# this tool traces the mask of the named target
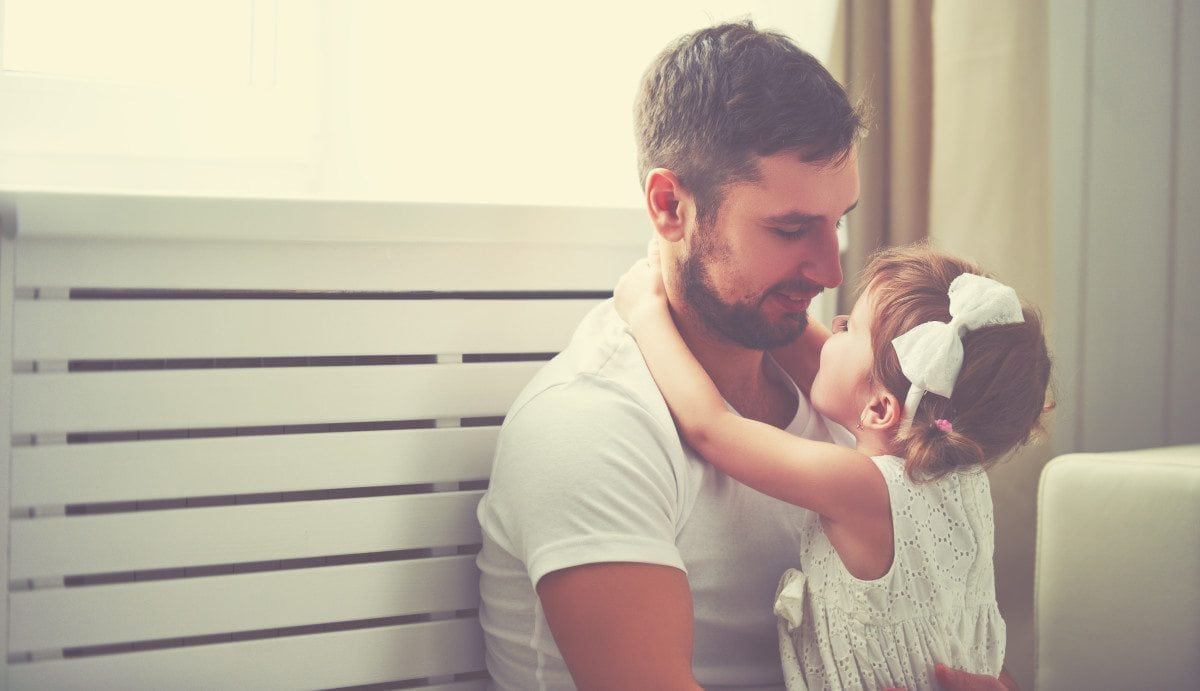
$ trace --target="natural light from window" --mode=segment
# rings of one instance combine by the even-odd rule
[[[66,0],[6,0],[3,64],[7,72],[124,84],[171,85],[212,85],[248,83],[251,76],[246,59],[254,48],[254,3],[241,0],[206,0],[202,2],[163,2],[159,0],[106,0],[102,2],[82,2]]]
[[[436,202],[633,208],[640,205],[631,133],[631,103],[640,73],[658,50],[678,34],[724,19],[752,17],[760,26],[781,29],[823,60],[830,52],[837,0],[736,2],[566,3],[549,1],[433,3],[289,0],[0,0],[3,16],[0,128],[0,187],[211,195],[310,197]]]

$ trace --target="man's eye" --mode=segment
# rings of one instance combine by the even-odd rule
[[[848,315],[839,315],[834,318],[832,324],[832,331],[836,333],[846,331],[848,330]]]
[[[771,228],[779,236],[789,239],[793,239],[801,237],[804,233],[804,228],[793,228],[789,229],[785,228]]]

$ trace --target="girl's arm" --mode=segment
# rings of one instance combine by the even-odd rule
[[[887,520],[890,527],[890,510],[886,483],[875,464],[865,455],[833,444],[804,439],[769,425],[731,413],[713,382],[687,347],[672,320],[658,270],[641,261],[622,278],[616,292],[617,311],[628,322],[650,370],[687,442],[705,459],[740,482],[779,499],[813,510],[830,520]]]

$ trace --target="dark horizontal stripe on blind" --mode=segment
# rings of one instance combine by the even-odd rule
[[[322,501],[427,494],[445,490],[432,483],[417,483],[413,484],[286,491],[212,496],[189,496],[159,499],[140,499],[106,502],[65,504],[65,516],[91,516],[95,515],[155,511],[178,510],[191,508],[289,503],[305,501]],[[451,481],[456,490],[486,489],[488,480]]]
[[[219,289],[168,289],[72,288],[68,293],[71,300],[325,300],[543,300],[606,299],[612,296],[612,291],[564,290],[560,291],[303,291],[240,289],[235,290]]]
[[[271,357],[140,359],[80,359],[68,361],[68,372],[98,372],[156,370],[267,368],[290,367],[368,366],[391,365],[432,364],[438,363],[438,356],[431,354],[411,354],[407,355],[313,356]],[[462,363],[484,363],[546,361],[555,356],[555,352],[537,352],[533,353],[491,353],[463,354]]]
[[[67,433],[67,444],[75,444],[224,437],[326,433],[415,429],[429,429],[437,427],[437,421],[431,419],[408,420],[326,423],[237,427],[137,430]],[[503,422],[504,416],[461,417],[459,427],[475,427],[498,426]]]
[[[160,580],[171,580],[251,573],[282,571],[287,570],[422,559],[438,556],[446,556],[443,551],[430,548],[415,548],[403,550],[301,558],[181,567],[65,576],[63,580],[63,587],[72,588]],[[464,545],[455,547],[455,553],[461,555],[477,554],[480,549],[480,545]],[[10,584],[10,590],[20,590],[21,583]]]
[[[431,615],[420,614],[346,622],[336,622],[312,625],[274,628],[258,631],[244,631],[228,634],[219,634],[173,638],[169,639],[66,648],[62,650],[63,659],[74,659],[131,652],[142,652],[154,650],[167,650],[213,644],[222,644],[237,641],[276,639],[283,637],[358,630],[432,621]],[[472,617],[477,615],[473,609],[455,613],[455,617]]]

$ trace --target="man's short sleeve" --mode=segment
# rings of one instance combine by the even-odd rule
[[[674,427],[667,427],[627,392],[609,380],[590,375],[582,375],[542,391],[510,415],[501,432],[488,495],[480,514],[484,528],[498,544],[524,563],[534,586],[545,573],[582,564],[619,561],[659,564],[685,569],[674,540],[686,509],[686,461]]]

